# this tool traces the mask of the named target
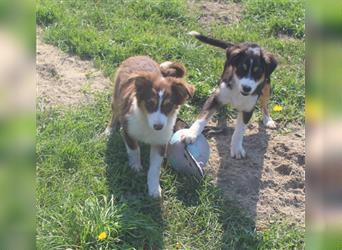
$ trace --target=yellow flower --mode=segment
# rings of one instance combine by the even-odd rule
[[[103,240],[107,238],[107,233],[105,232],[101,232],[98,236],[98,240]]]
[[[278,112],[282,111],[283,109],[283,107],[279,105],[275,105],[273,108],[273,111]]]
[[[177,249],[180,249],[181,247],[181,245],[178,241],[175,245],[176,250]]]

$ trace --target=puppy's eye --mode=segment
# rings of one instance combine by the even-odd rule
[[[154,109],[155,105],[156,105],[155,101],[151,100],[150,100],[146,102],[146,108],[150,110]]]
[[[154,105],[154,101],[150,100],[145,103],[149,106],[153,106]]]
[[[172,111],[173,107],[172,103],[168,101],[165,101],[162,105],[161,110],[162,108],[162,112],[166,114]]]

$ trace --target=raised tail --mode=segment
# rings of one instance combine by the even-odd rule
[[[193,36],[199,40],[200,41],[209,44],[213,46],[219,47],[223,49],[226,49],[235,45],[232,43],[227,42],[212,38],[208,37],[205,36],[196,31],[192,31],[188,33],[189,35]]]

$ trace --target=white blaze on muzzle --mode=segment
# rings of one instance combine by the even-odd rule
[[[167,120],[167,116],[161,112],[161,106],[163,99],[164,91],[160,91],[158,92],[159,96],[158,107],[156,111],[147,115],[148,123],[150,127],[151,128],[157,130],[161,130],[166,126]]]
[[[249,65],[248,75],[240,79],[238,79],[239,87],[241,92],[248,94],[252,93],[256,88],[257,84],[257,82],[253,79],[252,78],[251,73],[253,65],[253,59],[250,59],[250,67]]]
[[[257,84],[256,81],[250,78],[242,78],[239,80],[240,90],[247,93],[252,93],[255,89]],[[249,91],[245,91],[244,88],[250,88],[250,90]]]

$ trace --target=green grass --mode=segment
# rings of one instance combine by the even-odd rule
[[[305,52],[304,41],[304,1],[286,0],[273,1],[263,0],[249,0],[243,1],[245,8],[243,19],[239,23],[232,25],[223,25],[219,23],[213,23],[203,27],[199,26],[197,20],[200,13],[187,8],[186,1],[176,0],[167,1],[161,0],[91,1],[68,1],[58,2],[50,0],[39,0],[37,7],[37,23],[45,27],[45,41],[56,45],[65,51],[76,54],[85,59],[92,59],[108,75],[113,75],[118,65],[129,56],[140,54],[148,55],[159,61],[172,60],[179,61],[185,64],[188,70],[187,80],[196,86],[196,96],[191,103],[193,107],[197,108],[201,106],[210,92],[214,89],[221,73],[225,57],[223,51],[197,42],[186,33],[193,29],[223,39],[235,42],[250,41],[256,42],[276,55],[279,61],[279,65],[272,77],[273,95],[270,105],[271,109],[276,103],[284,107],[283,112],[273,114],[274,118],[280,123],[284,124],[288,122],[304,123],[304,56]],[[279,39],[278,34],[284,34],[290,37]],[[256,112],[256,117],[260,117],[260,112]]]
[[[235,202],[223,197],[220,190],[211,183],[209,176],[199,183],[188,180],[172,171],[167,164],[162,168],[161,181],[164,197],[161,202],[150,199],[146,193],[146,173],[138,175],[133,173],[127,165],[126,153],[120,136],[116,135],[108,141],[100,136],[110,116],[110,93],[101,93],[94,102],[74,110],[62,106],[50,110],[38,111],[37,168],[37,248],[42,249],[128,249],[247,249],[300,249],[304,247],[302,229],[292,226],[278,218],[263,232],[256,232],[254,221],[246,216],[244,211],[236,207]],[[197,42],[185,34],[191,30],[195,30],[234,42],[253,41],[265,47],[279,58],[279,67],[275,72],[272,80],[274,91],[270,106],[281,104],[285,110],[272,115],[282,124],[289,122],[304,123],[304,44],[303,1],[284,1],[250,0],[242,1],[245,11],[240,23],[232,25],[213,23],[201,28],[196,20],[200,13],[188,9],[184,0],[70,1],[40,0],[37,4],[37,23],[44,27],[45,40],[72,54],[76,54],[85,59],[91,59],[108,75],[113,75],[118,65],[129,56],[140,54],[149,55],[158,61],[173,60],[183,62],[188,69],[187,80],[197,87],[196,97],[181,111],[181,117],[190,122],[194,119],[205,99],[217,84],[223,65],[225,55],[222,51]],[[148,147],[143,147],[143,166],[147,166]],[[104,231],[108,233],[108,239],[98,242],[97,235]],[[288,35],[288,39],[278,38],[279,33]],[[261,113],[256,112],[257,119]]]
[[[164,198],[161,202],[150,199],[146,194],[146,173],[137,175],[128,168],[123,142],[120,136],[116,135],[108,141],[101,136],[108,114],[108,96],[100,96],[95,103],[78,110],[54,110],[38,113],[37,172],[38,179],[37,192],[38,207],[37,244],[38,249],[57,249],[70,247],[74,249],[98,249],[102,246],[106,249],[153,249],[173,249],[178,242],[184,249],[256,249],[287,249],[303,247],[303,231],[277,220],[265,232],[256,232],[254,222],[235,206],[235,202],[224,199],[219,189],[210,183],[209,176],[202,182],[190,181],[182,176],[178,175],[167,166],[163,167],[161,176]],[[98,241],[97,237],[104,230],[109,236],[105,241]],[[147,165],[147,147],[143,147],[143,166]]]

